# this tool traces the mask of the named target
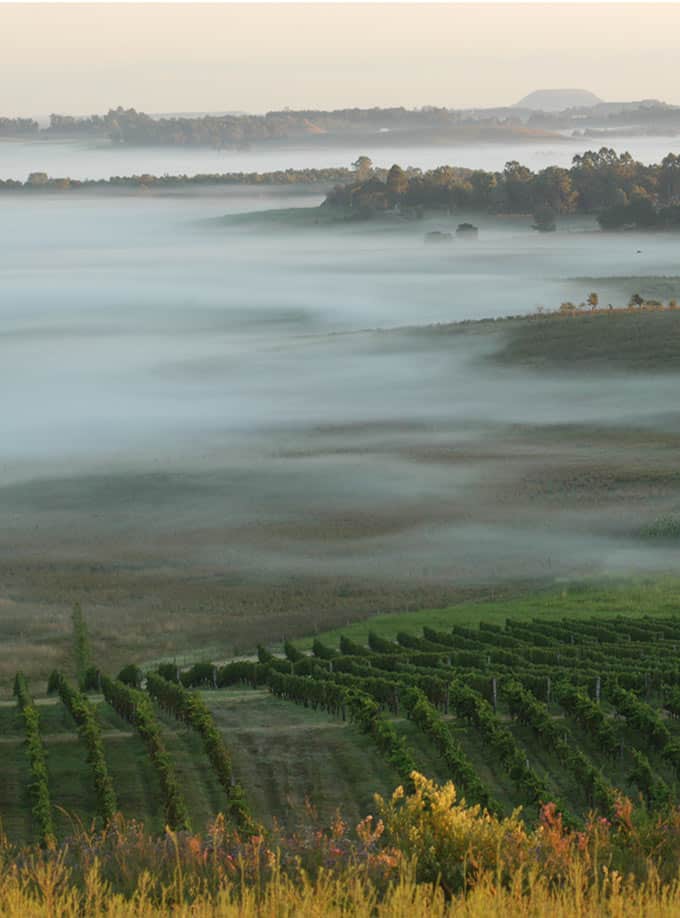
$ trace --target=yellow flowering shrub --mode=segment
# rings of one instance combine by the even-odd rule
[[[439,881],[449,894],[463,888],[483,872],[494,871],[504,876],[520,867],[529,857],[529,839],[518,811],[508,818],[499,819],[477,806],[467,806],[464,800],[458,800],[455,785],[449,782],[441,786],[414,771],[411,776],[415,790],[407,796],[403,787],[398,787],[388,801],[376,795],[376,802],[389,840],[408,859],[416,863],[417,879],[432,882]]]

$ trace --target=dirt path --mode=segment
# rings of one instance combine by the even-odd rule
[[[46,743],[76,742],[79,738],[77,733],[73,732],[62,732],[42,735],[42,739]],[[103,739],[128,739],[135,735],[134,731],[102,731],[101,735]],[[24,742],[24,736],[14,736],[10,737],[0,737],[0,745],[16,745]]]
[[[54,706],[59,702],[59,698],[56,696],[54,697],[48,697],[33,699],[36,706]],[[9,708],[16,707],[16,700],[0,700],[0,707],[5,708]]]

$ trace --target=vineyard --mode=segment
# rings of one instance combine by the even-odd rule
[[[592,809],[610,817],[623,794],[656,811],[680,799],[680,619],[659,617],[528,620],[438,630],[425,626],[419,635],[400,630],[393,641],[370,631],[365,643],[341,636],[337,642],[315,640],[309,652],[286,641],[281,655],[260,647],[257,660],[195,664],[187,669],[168,662],[146,672],[129,665],[114,679],[90,665],[81,613],[74,617],[77,687],[60,671],[51,675],[46,696],[35,700],[24,676],[17,674],[14,703],[0,706],[3,752],[0,768],[0,815],[11,839],[44,843],[68,835],[76,824],[105,826],[118,812],[144,821],[150,830],[201,828],[220,811],[234,828],[246,833],[275,819],[290,826],[308,799],[323,819],[331,819],[336,807],[357,816],[371,809],[373,792],[387,793],[400,782],[409,790],[413,771],[453,782],[463,797],[502,818],[521,806],[527,823],[534,823],[543,804],[554,801],[566,825],[580,826]]]
[[[579,825],[592,809],[609,816],[622,795],[642,800],[651,811],[677,800],[680,784],[680,620],[669,618],[600,618],[588,620],[508,621],[502,626],[482,622],[477,629],[458,626],[444,632],[425,627],[420,636],[401,631],[393,642],[370,632],[366,645],[341,637],[337,648],[316,640],[309,656],[287,642],[283,658],[260,648],[258,663],[233,663],[210,672],[206,665],[196,665],[179,676],[185,685],[263,684],[276,696],[356,724],[407,786],[417,750],[424,744],[435,749],[446,777],[454,782],[470,803],[478,803],[500,816],[521,805],[530,820],[547,801],[556,803],[567,824]],[[416,731],[410,744],[395,726],[405,718]]]

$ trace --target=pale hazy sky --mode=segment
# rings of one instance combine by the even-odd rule
[[[381,105],[441,105],[456,107],[511,104],[535,88],[588,88],[608,101],[655,97],[680,104],[680,4],[308,4],[1,4],[0,9],[0,115],[101,112],[120,104],[152,112],[215,110],[263,111],[279,108],[327,108]]]

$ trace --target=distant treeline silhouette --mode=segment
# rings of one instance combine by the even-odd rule
[[[0,119],[0,137],[33,135],[42,139],[58,138],[107,139],[115,144],[141,146],[175,146],[229,148],[241,148],[263,142],[360,136],[368,137],[416,135],[423,139],[465,134],[549,136],[557,136],[536,125],[526,123],[531,114],[512,109],[494,109],[470,112],[428,106],[417,109],[393,108],[354,108],[329,111],[317,110],[280,110],[258,115],[241,113],[152,116],[131,108],[117,107],[104,114],[79,117],[52,113],[48,126],[42,128],[32,119]]]
[[[32,118],[0,118],[0,137],[19,137],[105,139],[121,145],[202,146],[221,148],[245,147],[263,142],[336,139],[352,137],[372,138],[376,141],[404,137],[417,138],[422,142],[461,139],[513,137],[528,139],[544,136],[560,141],[569,130],[574,135],[606,136],[611,131],[639,134],[658,133],[675,136],[680,130],[680,108],[654,99],[634,102],[607,103],[570,107],[558,112],[546,112],[520,106],[465,109],[425,106],[413,109],[398,107],[347,108],[334,110],[286,109],[259,114],[228,112],[223,113],[150,115],[132,108],[114,107],[106,113],[80,117],[52,113],[48,125],[43,128]]]

